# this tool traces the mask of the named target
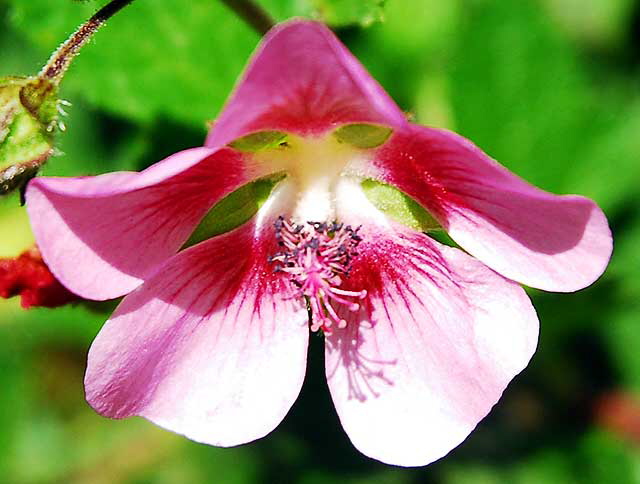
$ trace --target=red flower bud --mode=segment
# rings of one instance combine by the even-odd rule
[[[79,297],[67,290],[55,277],[44,262],[38,249],[34,247],[24,252],[16,258],[0,258],[0,297],[7,298],[20,295],[22,307],[26,309],[33,307],[58,307],[80,299]]]

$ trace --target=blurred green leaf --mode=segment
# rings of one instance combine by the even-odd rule
[[[451,93],[457,130],[472,140],[491,155],[531,182],[551,191],[563,191],[567,178],[586,139],[593,135],[594,127],[590,120],[593,115],[588,93],[585,89],[584,80],[569,45],[560,38],[534,2],[507,2],[491,1],[478,3],[467,12],[466,22],[461,30],[452,63]]]
[[[387,0],[257,0],[277,21],[283,21],[289,18],[302,16],[314,18],[337,28],[352,26],[368,26],[385,18],[384,14],[387,6]]]
[[[0,198],[0,229],[2,232],[2,237],[0,237],[0,257],[15,257],[28,248],[33,244],[34,238],[29,225],[27,214],[25,208],[20,206],[18,198],[18,194],[14,194],[9,196]],[[2,306],[2,300],[0,300],[0,309]]]
[[[590,432],[574,447],[566,447],[548,448],[539,453],[513,463],[506,463],[500,466],[494,466],[473,464],[450,467],[444,480],[445,484],[550,484],[602,484],[606,483],[631,484],[638,482],[636,478],[640,462],[634,450],[623,443],[598,432]]]
[[[504,483],[515,484],[549,484],[553,483],[572,484],[577,484],[581,482],[571,469],[570,456],[560,451],[548,450],[517,463],[502,466],[474,465],[461,466],[451,469],[444,481],[447,484],[500,484]]]
[[[608,274],[609,278],[616,282],[616,304],[612,307],[610,316],[605,320],[601,324],[614,366],[618,370],[623,385],[640,393],[640,327],[640,278],[638,272],[640,265],[640,216],[633,219],[634,224],[630,230],[622,232],[616,235],[614,253]]]
[[[603,47],[611,47],[622,42],[626,34],[627,22],[635,4],[634,0],[544,0],[547,9],[572,36],[592,46]]]
[[[318,16],[325,22],[333,26],[338,27],[354,24],[358,24],[366,26],[383,19],[383,10],[386,0],[311,0],[316,10]]]
[[[566,190],[575,193],[583,194],[596,200],[608,214],[625,210],[625,205],[636,206],[640,201],[637,188],[640,184],[640,111],[640,99],[636,96],[632,96],[631,91],[620,88],[620,99],[610,101],[605,98],[600,101],[605,105],[611,106],[608,115],[611,119],[607,126],[595,137],[584,140],[587,147],[572,168],[568,178]]]
[[[640,453],[633,445],[611,435],[598,431],[591,431],[586,435],[578,449],[578,454],[576,460],[580,465],[585,476],[584,483],[593,484],[611,483],[620,484],[637,484],[640,477]]]
[[[446,473],[446,477],[444,481],[447,484],[501,484],[503,481],[497,469],[493,469],[488,466],[468,465],[468,466],[456,468],[455,467]]]
[[[152,125],[139,125],[108,116],[81,100],[80,96],[71,99],[71,105],[65,109],[70,113],[64,120],[68,130],[56,137],[57,152],[44,167],[41,174],[49,176],[77,176],[94,175],[112,171],[141,169],[140,160],[151,147],[154,142],[153,138]]]
[[[617,281],[619,290],[618,295],[623,302],[633,302],[640,303],[640,278],[637,271],[640,267],[640,213],[636,212],[630,220],[629,228],[625,230],[619,230],[614,235],[614,251],[608,271],[608,275]],[[631,209],[640,206],[640,192],[635,200],[631,200],[629,205]]]
[[[346,476],[343,474],[333,474],[324,470],[313,471],[305,473],[299,484],[323,484],[339,482],[342,484],[408,484],[413,482],[408,474],[401,469],[385,469],[375,473],[369,473],[363,476]]]
[[[204,122],[213,118],[230,91],[258,38],[244,23],[219,2],[207,0],[195,0],[186,4],[178,0],[169,0],[162,2],[136,2],[110,20],[89,45],[85,46],[63,81],[63,87],[81,94],[92,103],[109,111],[142,121],[148,121],[159,115],[167,115],[179,120],[205,127]],[[14,25],[42,51],[43,64],[48,54],[80,24],[92,14],[97,6],[92,2],[51,2],[47,0],[16,0],[11,3],[11,18]]]
[[[422,81],[440,73],[449,65],[448,53],[456,38],[458,25],[462,10],[458,1],[444,2],[437,0],[404,1],[391,0],[384,4],[384,20],[358,32],[351,40],[349,46],[358,57],[401,107],[407,110],[414,110]]]
[[[65,77],[63,87],[71,92],[78,92],[95,105],[111,112],[146,122],[160,114],[205,128],[205,121],[213,119],[226,99],[258,40],[257,34],[220,2],[208,0],[194,0],[187,5],[178,0],[167,0],[161,3],[136,2],[112,19],[82,51]],[[12,24],[35,44],[42,54],[43,63],[49,53],[96,9],[93,2],[51,2],[47,0],[16,0],[10,3]],[[382,9],[380,0],[357,1],[351,0],[309,0],[305,2],[271,0],[262,2],[266,9],[277,11],[281,20],[291,15],[310,14],[315,11],[330,24],[369,23],[378,18]]]
[[[453,58],[450,90],[457,129],[498,160],[532,183],[556,193],[580,193],[593,197],[608,209],[617,207],[640,181],[637,131],[640,121],[638,102],[630,102],[630,97],[639,99],[632,89],[618,89],[615,96],[589,86],[586,70],[580,64],[573,46],[558,34],[551,22],[534,3],[483,2],[470,10],[460,36],[456,54]]]

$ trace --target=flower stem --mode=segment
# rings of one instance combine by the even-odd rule
[[[220,0],[231,9],[239,16],[261,36],[273,27],[275,23],[271,16],[261,7],[252,0]]]
[[[123,8],[135,0],[112,0],[99,10],[87,21],[80,26],[53,54],[40,72],[39,77],[42,79],[46,79],[58,84],[75,56],[79,51],[90,39],[97,30],[110,18],[117,13]]]

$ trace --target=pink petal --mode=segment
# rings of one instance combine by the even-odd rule
[[[252,132],[267,130],[279,130],[304,135],[321,133],[346,123],[377,123],[392,126],[404,126],[406,122],[403,114],[387,94],[328,28],[316,21],[294,20],[275,27],[266,36],[208,137],[207,146],[221,145]]]
[[[612,240],[606,217],[594,202],[584,197],[573,195],[558,196],[540,190],[517,177],[490,158],[470,142],[450,132],[412,125],[406,132],[396,134],[377,154],[374,162],[379,170],[378,176],[413,197],[438,218],[453,239],[464,249],[506,277],[536,288],[552,291],[574,291],[589,285],[599,277],[606,267],[612,251]]]
[[[45,261],[56,277],[70,290],[86,298],[102,300],[120,296],[131,291],[162,262],[176,252],[183,244],[209,208],[230,191],[253,178],[253,174],[239,154],[229,149],[217,151],[205,148],[197,148],[178,153],[140,173],[123,172],[91,177],[69,178],[37,178],[30,182],[27,192],[27,207],[37,243]]]
[[[271,217],[255,225],[255,221],[190,248],[168,260],[155,275],[125,299],[100,332],[90,349],[85,384],[87,399],[93,409],[106,416],[118,419],[138,414],[163,427],[197,441],[220,446],[238,445],[264,436],[282,420],[298,394],[304,378],[308,332],[306,311],[302,304],[289,298],[290,285],[268,266],[267,256],[277,251]]]
[[[364,237],[344,288],[354,290],[366,289],[368,294],[358,313],[340,312],[349,321],[345,331],[337,330],[327,338],[326,363],[329,388],[341,422],[354,445],[366,455],[390,464],[409,466],[425,465],[443,456],[463,441],[497,401],[512,378],[526,366],[536,347],[538,328],[536,313],[522,288],[492,271],[460,250],[444,246],[424,235],[400,226],[355,215],[372,212],[351,195],[349,208],[340,219],[345,222],[364,225],[359,233]]]

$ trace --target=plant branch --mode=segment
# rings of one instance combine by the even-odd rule
[[[39,77],[43,79],[47,79],[55,83],[59,83],[74,57],[79,51],[90,39],[93,35],[106,21],[117,13],[135,0],[112,0],[98,11],[87,21],[78,28],[53,54],[47,63],[40,72]]]
[[[252,0],[220,0],[231,9],[249,25],[260,35],[263,35],[274,26],[275,22],[269,14],[260,6]]]

